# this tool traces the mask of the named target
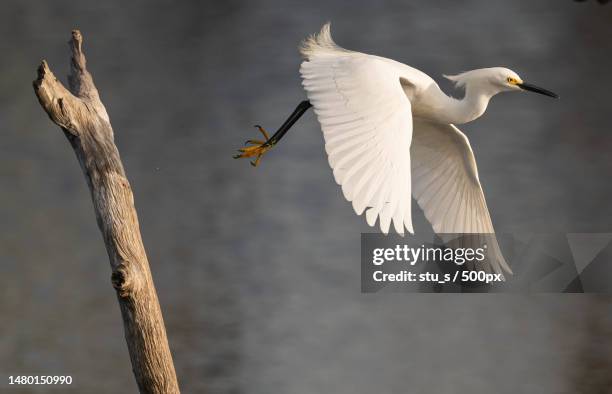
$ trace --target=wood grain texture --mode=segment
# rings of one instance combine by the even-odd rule
[[[82,34],[75,29],[69,42],[72,54],[68,90],[62,85],[51,71],[47,63],[43,61],[38,70],[38,77],[32,85],[41,105],[53,122],[63,130],[75,152],[90,189],[97,222],[102,233],[112,269],[111,282],[116,291],[123,319],[125,334],[134,374],[141,393],[179,393],[178,383],[168,343],[163,319],[141,235],[131,187],[127,179],[114,139],[113,131],[108,115],[86,66],[86,59],[82,50]]]

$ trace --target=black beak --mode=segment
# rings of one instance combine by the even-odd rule
[[[550,91],[528,83],[518,83],[517,86],[524,90],[533,92],[545,95],[554,98],[558,99],[559,97],[560,96]]]

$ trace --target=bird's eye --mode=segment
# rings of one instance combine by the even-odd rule
[[[513,84],[516,82],[514,78],[510,77],[508,77],[507,80],[508,83]]]

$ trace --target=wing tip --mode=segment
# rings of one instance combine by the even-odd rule
[[[378,215],[378,211],[377,211],[373,208],[369,208],[366,212],[366,221],[369,226],[373,227],[375,226]]]

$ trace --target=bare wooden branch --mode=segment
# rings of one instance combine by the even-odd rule
[[[70,90],[66,89],[56,78],[45,61],[39,66],[37,79],[33,83],[35,92],[41,105],[54,123],[61,127],[72,146],[85,175],[91,194],[98,225],[102,233],[112,268],[111,282],[116,291],[123,319],[125,334],[135,377],[141,393],[179,393],[179,389],[162,315],[144,247],[142,241],[131,188],[126,176],[114,139],[113,132],[107,112],[100,99],[92,78],[86,67],[86,59],[82,51],[82,34],[75,30],[69,43],[72,52],[71,71],[68,78]]]

